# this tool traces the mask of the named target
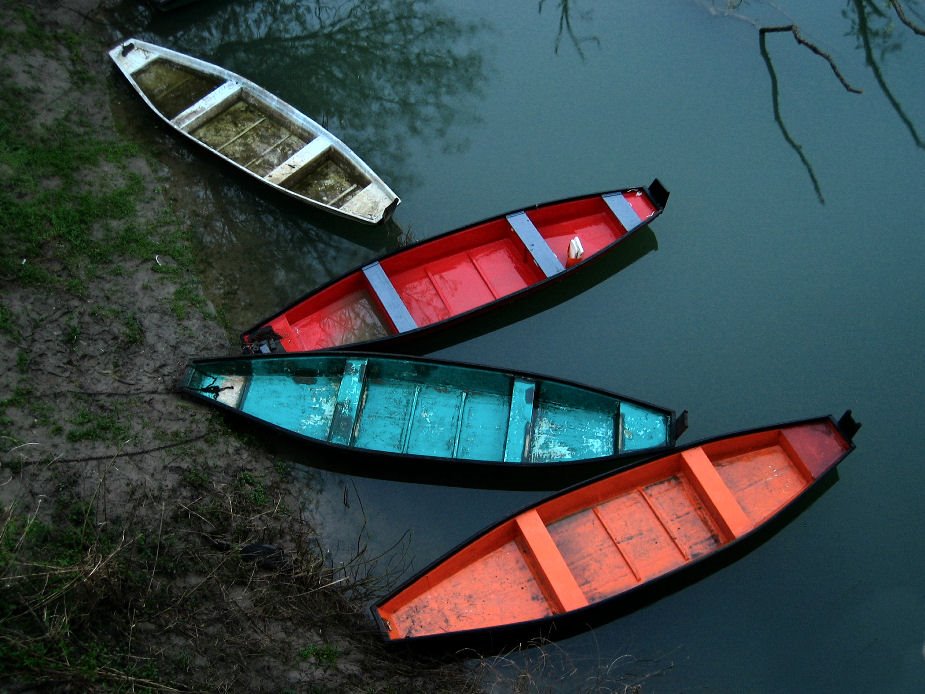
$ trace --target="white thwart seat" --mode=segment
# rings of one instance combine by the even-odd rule
[[[277,185],[283,185],[289,177],[301,170],[312,161],[321,157],[330,149],[331,143],[327,138],[320,136],[313,139],[302,148],[263,177],[267,182]]]
[[[203,123],[211,119],[216,113],[224,110],[239,98],[241,91],[241,85],[233,81],[229,81],[222,84],[176,116],[172,121],[175,127],[189,133]]]

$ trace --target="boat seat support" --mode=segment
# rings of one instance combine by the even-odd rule
[[[526,213],[522,211],[507,216],[507,220],[532,256],[537,264],[547,277],[551,277],[561,272],[565,269],[562,264]]]
[[[616,192],[603,195],[602,198],[623,227],[628,231],[630,231],[642,225],[643,221],[635,210],[625,198],[623,193]]]
[[[230,81],[224,83],[213,90],[179,114],[171,122],[177,128],[185,132],[190,132],[194,130],[200,125],[214,116],[217,111],[221,111],[228,107],[231,103],[237,100],[241,92],[241,85],[235,82]]]
[[[386,219],[390,216],[391,212],[400,200],[392,194],[388,193],[381,183],[371,182],[342,205],[341,210],[348,213],[368,218],[376,222]]]
[[[587,606],[588,601],[538,513],[534,508],[515,517],[516,524],[528,552],[528,564],[539,574],[537,578],[556,603],[553,607],[555,611],[567,612]]]
[[[305,168],[310,162],[322,156],[329,150],[331,143],[327,138],[320,136],[313,139],[263,177],[269,183],[281,186],[285,184],[289,178]]]
[[[752,530],[754,525],[741,507],[731,491],[722,479],[701,446],[681,452],[683,467],[690,481],[718,524],[729,540],[739,537]]]
[[[415,321],[390,280],[378,261],[364,267],[363,272],[367,279],[372,290],[379,299],[383,307],[397,330],[401,333],[410,331],[418,327]]]
[[[342,445],[350,445],[353,437],[353,433],[364,386],[367,360],[362,359],[350,359],[346,361],[344,373],[339,388],[336,403],[328,437],[329,442]]]
[[[511,402],[508,426],[503,458],[504,462],[519,463],[529,459],[527,450],[530,438],[530,431],[534,409],[535,383],[519,379],[515,379],[512,387]]]

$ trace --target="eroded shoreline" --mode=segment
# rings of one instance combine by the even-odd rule
[[[208,213],[201,200],[184,199],[183,164],[174,169],[162,150],[178,146],[157,138],[129,138],[115,116],[103,4],[84,0],[61,7],[31,1],[4,8],[0,82],[7,97],[0,118],[4,132],[0,163],[5,240],[1,266],[0,342],[11,364],[1,377],[0,562],[3,572],[0,647],[5,685],[15,688],[234,691],[464,691],[472,687],[461,667],[399,658],[384,650],[359,604],[375,582],[327,564],[300,500],[305,491],[282,462],[214,414],[180,399],[173,386],[188,357],[230,350],[229,332],[203,293],[194,257],[190,221]]]

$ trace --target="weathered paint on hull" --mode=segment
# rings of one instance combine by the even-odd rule
[[[577,384],[520,373],[431,360],[343,352],[198,360],[189,366],[180,386],[188,393],[315,442],[362,451],[424,457],[448,461],[488,461],[501,463],[545,465],[604,459],[672,445],[676,434],[672,412]]]
[[[377,223],[386,220],[400,200],[368,166],[339,140],[311,119],[251,82],[222,68],[133,38],[113,49],[109,54],[143,98],[172,127],[258,179],[291,196],[344,217],[367,223]]]
[[[613,601],[720,552],[759,530],[811,489],[853,449],[851,438],[859,425],[820,418],[708,441],[576,486],[511,516],[434,563],[372,609],[387,639],[394,642],[437,639],[551,621]]]

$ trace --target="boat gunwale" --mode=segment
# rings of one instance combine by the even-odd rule
[[[687,426],[687,410],[678,414],[676,410],[578,381],[524,370],[499,367],[472,362],[409,355],[349,350],[318,350],[309,352],[278,353],[262,355],[240,355],[204,357],[189,361],[180,378],[178,388],[182,394],[195,400],[206,400],[210,404],[235,415],[282,433],[295,440],[344,454],[353,454],[367,458],[385,458],[410,466],[424,462],[435,462],[448,470],[465,470],[472,474],[481,471],[500,471],[522,475],[544,471],[551,475],[564,473],[571,470],[617,464],[622,469],[622,463],[658,452],[664,454],[673,450]],[[383,359],[389,361],[409,361],[414,363],[467,368],[531,380],[537,383],[550,382],[587,391],[616,401],[617,409],[625,402],[648,409],[668,419],[666,433],[669,443],[660,446],[597,457],[564,461],[536,462],[526,461],[515,463],[498,460],[456,459],[438,456],[361,448],[306,436],[194,391],[184,385],[188,372],[198,364],[218,361],[243,362],[298,359],[300,358],[323,359]],[[437,477],[443,471],[438,468]],[[488,488],[492,485],[478,485]]]
[[[306,292],[275,313],[263,319],[240,333],[242,347],[249,346],[247,339],[311,298],[326,291],[362,271],[364,267],[374,262],[383,263],[405,252],[412,252],[430,243],[437,244],[453,236],[474,228],[505,219],[508,215],[598,198],[608,194],[624,194],[635,191],[642,191],[647,195],[655,210],[651,216],[583,261],[572,265],[567,264],[562,271],[550,277],[545,277],[492,301],[452,315],[447,318],[403,332],[397,332],[383,337],[331,346],[320,350],[306,350],[311,352],[338,350],[375,350],[399,343],[405,344],[422,335],[427,335],[454,326],[482,313],[516,300],[555,282],[559,282],[580,273],[582,269],[600,261],[629,238],[647,227],[661,215],[667,205],[668,192],[657,177],[649,184],[582,194],[533,204],[498,214],[442,232],[434,236],[416,241],[366,261],[330,280]],[[662,189],[665,194],[655,193],[652,189]]]
[[[416,572],[375,602],[369,608],[381,638],[391,647],[412,646],[421,647],[480,640],[495,634],[524,633],[566,621],[580,621],[582,617],[626,602],[639,594],[669,583],[679,575],[729,555],[738,548],[773,529],[779,520],[837,473],[839,464],[856,448],[853,437],[859,426],[846,432],[830,414],[741,430],[705,438],[650,455],[614,470],[608,471],[568,486],[511,512],[504,517],[472,534]],[[591,486],[614,476],[681,453],[728,439],[758,435],[782,429],[815,425],[828,423],[841,439],[844,449],[822,473],[813,479],[792,499],[747,532],[730,540],[715,550],[685,562],[664,573],[648,579],[624,591],[573,610],[538,618],[490,626],[464,629],[448,632],[389,638],[390,629],[378,612],[384,605],[472,544],[515,520],[518,516],[583,488]],[[852,413],[848,409],[845,418]]]
[[[110,57],[135,91],[156,115],[173,130],[253,178],[288,196],[343,218],[370,225],[378,225],[388,221],[401,199],[367,163],[337,136],[306,114],[274,94],[245,77],[208,61],[136,38],[127,38],[120,42],[109,51]],[[211,76],[240,85],[243,99],[254,99],[268,107],[275,114],[288,120],[294,127],[311,132],[314,138],[324,137],[330,140],[331,149],[337,152],[373,184],[380,186],[385,196],[392,198],[388,205],[383,206],[380,218],[376,220],[347,212],[318,200],[299,193],[266,179],[218,150],[195,137],[191,132],[178,127],[157,108],[140,86],[134,76],[135,72],[128,72],[117,54],[128,44],[134,44],[155,56],[145,66],[159,59],[165,59],[177,65],[199,71]]]

